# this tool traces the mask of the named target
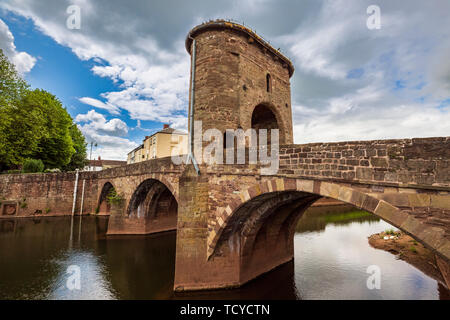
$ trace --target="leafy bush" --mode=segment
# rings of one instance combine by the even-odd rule
[[[396,235],[395,231],[392,229],[387,229],[386,231],[385,229],[385,234],[388,235]]]
[[[13,169],[15,170],[9,170],[5,173],[10,174],[18,174],[22,173],[22,171],[17,169]]]
[[[38,159],[26,159],[23,164],[23,169],[22,169],[24,173],[34,173],[43,172],[44,168],[44,164],[43,164],[42,160]]]
[[[122,203],[123,199],[120,195],[119,196],[114,188],[112,189],[111,189],[107,196],[107,202],[110,204],[119,205]]]

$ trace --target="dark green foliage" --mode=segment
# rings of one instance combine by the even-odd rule
[[[23,164],[23,169],[22,169],[24,173],[38,173],[43,172],[44,168],[44,163],[39,159],[26,159]]]
[[[69,129],[72,125],[72,120],[70,116],[64,108],[59,100],[53,95],[43,90],[36,89],[36,90],[27,92],[21,102],[21,106],[31,110],[41,110],[43,126],[41,126],[41,135],[37,143],[37,147],[34,151],[35,158],[42,159],[46,168],[60,168],[70,163],[71,158],[75,151]]]
[[[72,139],[73,145],[75,152],[72,156],[70,162],[65,166],[63,168],[64,171],[73,171],[76,169],[81,169],[85,167],[88,163],[86,145],[85,138],[81,132],[76,125],[77,124],[72,124],[69,130],[70,135]]]
[[[21,165],[26,158],[36,158],[36,152],[39,146],[39,142],[44,133],[43,129],[45,124],[44,118],[41,109],[35,108],[27,105],[23,106],[18,103],[14,104],[8,104],[0,108],[0,162],[4,167],[11,168],[16,168]]]

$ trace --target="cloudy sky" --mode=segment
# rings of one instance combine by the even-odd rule
[[[87,138],[99,144],[92,154],[112,159],[125,159],[127,152],[142,142],[143,137],[161,128],[163,123],[170,123],[177,128],[186,128],[190,58],[184,47],[185,36],[193,26],[211,19],[223,18],[245,23],[291,59],[297,68],[291,81],[295,143],[413,137],[450,136],[450,1],[446,0],[396,0],[303,0],[291,1],[269,0],[200,1],[46,0],[3,0],[0,4],[0,46],[33,88],[44,88],[60,98]],[[67,28],[67,7],[77,4],[81,10],[80,30]],[[381,29],[368,30],[368,5],[378,5],[381,11]]]

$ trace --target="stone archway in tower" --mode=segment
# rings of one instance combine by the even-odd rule
[[[263,129],[267,129],[267,143],[270,144],[272,143],[271,132],[272,129],[279,129],[279,139],[280,145],[284,140],[282,136],[281,124],[279,120],[277,119],[277,115],[273,112],[272,108],[265,104],[258,104],[254,109],[252,113],[251,122],[251,128],[256,130],[258,135],[258,142],[259,140],[259,130]]]

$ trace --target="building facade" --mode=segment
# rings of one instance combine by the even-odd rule
[[[127,162],[126,161],[112,160],[104,160],[99,156],[97,160],[91,160],[89,161],[87,166],[85,166],[84,171],[100,171],[106,169],[122,166],[127,164]]]
[[[169,127],[166,123],[163,128],[163,129],[149,136],[146,136],[142,144],[129,153],[127,159],[127,164],[136,163],[152,159],[167,157],[175,155],[187,154],[188,141],[188,137],[187,133]]]

